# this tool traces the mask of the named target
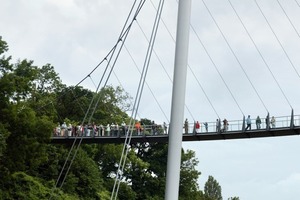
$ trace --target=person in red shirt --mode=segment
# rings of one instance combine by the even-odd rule
[[[200,133],[200,124],[197,120],[195,127],[196,131],[196,133]]]

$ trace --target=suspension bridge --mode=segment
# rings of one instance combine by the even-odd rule
[[[240,120],[229,120],[227,125],[222,127],[219,111],[214,104],[211,97],[217,98],[226,101],[230,97],[237,110],[244,116],[245,106],[243,107],[238,99],[243,96],[241,88],[235,89],[236,83],[248,82],[248,95],[255,98],[256,105],[259,105],[267,114],[270,109],[263,96],[266,92],[262,92],[259,88],[270,89],[261,83],[258,85],[253,81],[253,77],[262,75],[251,71],[252,66],[248,67],[246,63],[235,49],[234,44],[234,40],[229,38],[210,8],[209,4],[202,0],[203,6],[206,10],[216,31],[223,42],[223,48],[226,48],[231,56],[232,62],[229,64],[236,66],[232,71],[239,71],[241,75],[236,75],[234,83],[230,85],[226,71],[220,66],[223,61],[217,62],[213,55],[214,48],[210,49],[202,40],[198,30],[193,24],[189,24],[189,17],[180,23],[180,16],[177,24],[184,27],[177,27],[178,33],[176,40],[176,46],[180,47],[176,49],[174,78],[173,81],[167,73],[171,83],[176,83],[176,75],[186,75],[186,70],[180,69],[187,66],[198,87],[197,91],[202,91],[209,106],[215,113],[219,122],[207,122],[207,127],[201,122],[200,130],[196,126],[196,119],[192,123],[184,124],[174,124],[174,121],[178,121],[182,117],[181,104],[185,99],[185,79],[178,84],[184,85],[184,89],[180,87],[172,91],[182,90],[180,94],[176,94],[172,101],[180,101],[179,106],[175,106],[175,111],[180,110],[175,115],[171,113],[170,128],[166,130],[164,125],[160,125],[161,129],[153,131],[153,126],[145,126],[142,132],[136,132],[134,128],[134,121],[131,121],[126,132],[119,129],[105,134],[100,134],[99,130],[85,130],[83,129],[78,132],[70,133],[67,130],[60,135],[52,135],[52,143],[68,144],[72,144],[72,148],[76,143],[78,149],[81,143],[123,143],[124,145],[118,171],[121,171],[126,161],[126,157],[128,149],[127,146],[132,143],[143,142],[169,142],[169,144],[175,144],[176,148],[169,146],[169,150],[173,155],[169,154],[167,158],[172,157],[170,163],[168,160],[167,182],[171,185],[178,182],[181,147],[179,141],[197,141],[220,140],[288,136],[300,134],[300,128],[299,115],[294,115],[293,109],[296,103],[292,103],[283,86],[274,72],[273,63],[269,61],[264,54],[263,49],[254,35],[241,16],[239,12],[231,1],[228,1],[230,7],[240,26],[251,46],[251,50],[257,53],[256,60],[259,60],[260,69],[263,67],[269,79],[264,79],[272,82],[278,93],[275,97],[276,98],[280,95],[284,102],[286,107],[290,107],[292,111],[291,115],[281,117],[275,116],[276,126],[270,125],[270,120],[269,115],[262,119],[261,127],[257,128],[253,117],[251,123],[251,128],[247,127],[248,123],[244,117]],[[217,90],[212,96],[205,88],[205,83],[200,83],[196,73],[199,73],[187,62],[187,49],[189,37],[189,31],[180,31],[190,29],[194,35],[193,35],[207,58],[206,66],[209,61],[209,66],[216,71],[216,76],[212,77],[219,77],[222,87],[221,91]],[[115,75],[117,80],[119,80],[114,69],[116,61],[119,59],[119,54],[124,47],[136,68],[138,66],[129,49],[125,44],[129,32],[135,22],[141,30],[143,37],[146,34],[136,19],[140,11],[143,4],[142,2],[137,8],[135,13],[126,22],[116,44],[95,69],[84,78],[80,83],[92,77],[93,73],[104,61],[108,62],[102,76],[96,90],[96,94],[100,88],[106,86],[111,74]],[[146,84],[154,97],[157,104],[160,104],[146,82],[146,78],[151,56],[153,52],[162,68],[166,71],[159,57],[154,48],[154,43],[160,19],[163,4],[159,3],[156,9],[157,13],[153,26],[150,38],[145,37],[148,44],[146,55],[142,70],[138,70],[139,83],[134,102],[132,102],[132,110],[131,119],[135,120],[138,114],[138,110],[144,86]],[[297,76],[298,82],[300,77],[295,63],[266,16],[261,6],[255,0],[254,3],[261,15],[260,21],[265,21],[283,55],[286,62],[284,66],[295,75]],[[91,101],[91,103],[86,114],[92,113],[90,117],[86,115],[84,121],[90,121],[98,104],[100,98]],[[178,189],[178,185],[171,186],[166,185],[166,199],[177,199],[172,197],[174,191]],[[188,16],[190,12],[188,8],[190,1],[187,3],[182,3],[182,8],[179,2],[179,10],[184,7],[184,14]],[[116,179],[111,199],[116,199],[114,192],[118,190],[118,184],[122,181],[117,178]],[[286,13],[283,7],[281,7],[297,35],[299,34],[292,21]],[[222,98],[226,92],[229,94],[226,98]],[[187,105],[186,106],[187,112],[192,115]],[[170,37],[175,44],[174,38],[170,33]],[[182,59],[177,60],[178,54]],[[177,119],[172,121],[172,116]],[[205,76],[202,79],[209,80]],[[191,53],[195,55],[195,51]],[[161,110],[163,106],[159,106]],[[173,172],[177,167],[177,171]]]
[[[276,124],[267,124],[268,118],[261,118],[262,122],[258,128],[255,120],[251,120],[251,129],[246,131],[246,120],[236,120],[228,122],[228,127],[225,128],[221,123],[221,121],[217,122],[200,123],[200,127],[197,131],[196,123],[188,123],[187,132],[184,129],[184,123],[183,126],[182,139],[189,142],[194,141],[224,140],[237,139],[245,139],[269,137],[300,135],[300,115],[275,117]],[[59,131],[59,133],[53,133],[52,140],[52,144],[73,144],[76,139],[78,143],[81,138],[83,143],[89,144],[94,143],[104,144],[107,143],[123,143],[126,139],[126,131],[132,132],[131,143],[141,143],[143,142],[154,143],[158,142],[163,143],[167,143],[169,137],[167,124],[162,124],[160,125],[150,125],[142,126],[142,130],[139,134],[134,127],[120,127],[106,131],[106,127],[85,128],[75,130],[75,127],[68,130]]]

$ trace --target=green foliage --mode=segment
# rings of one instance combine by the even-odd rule
[[[23,172],[15,172],[11,177],[9,184],[10,185],[9,189],[4,192],[3,197],[5,199],[12,199],[10,200],[19,199],[27,199],[36,200],[45,199],[49,199],[51,195],[51,189],[42,184],[40,180],[31,176],[30,176]],[[55,193],[52,193],[52,198],[55,199],[64,199],[73,200],[78,199],[73,196],[64,194],[61,190],[56,190]]]
[[[36,112],[38,116],[42,116],[45,115],[49,117],[52,121],[58,121],[57,118],[58,114],[56,106],[57,93],[61,91],[65,86],[62,84],[60,79],[54,69],[54,67],[49,64],[48,64],[46,65],[45,65],[41,68],[37,68],[37,75],[35,80],[33,86],[29,101],[30,105]]]
[[[240,200],[240,198],[238,197],[232,197],[228,198],[228,200]]]
[[[205,183],[204,190],[205,196],[206,196],[214,200],[222,200],[221,187],[217,181],[212,177],[214,176],[209,176],[207,182]]]
[[[71,152],[69,146],[57,145],[50,144],[50,139],[53,129],[58,122],[80,123],[85,115],[90,116],[93,112],[93,117],[87,119],[84,123],[106,124],[127,122],[130,120],[126,112],[131,109],[129,102],[131,97],[120,87],[107,86],[96,93],[78,86],[68,86],[63,85],[53,66],[47,64],[41,67],[34,66],[33,61],[21,60],[11,65],[11,58],[3,55],[8,49],[8,45],[0,38],[0,89],[0,195],[0,199],[47,199],[51,198],[57,200],[94,199],[109,200],[123,149],[123,145],[108,144],[104,145],[81,145],[77,152],[65,180],[66,169],[62,170],[69,152],[71,159],[76,151]],[[159,144],[139,143],[128,146],[128,151],[118,195],[118,200],[160,200],[164,199],[168,148],[168,144]],[[179,200],[202,200],[221,199],[221,188],[215,180],[210,178],[205,186],[205,195],[199,188],[197,183],[200,173],[196,169],[198,162],[192,150],[182,151],[179,196]],[[144,125],[151,125],[153,121],[143,118],[140,122]],[[57,180],[61,172],[62,176]],[[54,187],[58,182],[58,188]],[[90,108],[89,113],[85,112]],[[70,165],[70,160],[66,163]]]
[[[7,43],[3,40],[2,41],[2,36],[0,36],[0,55],[7,51],[8,51],[8,47]]]
[[[9,136],[6,141],[8,151],[4,153],[5,160],[4,162],[11,172],[21,171],[25,171],[31,173],[35,173],[39,165],[47,160],[47,152],[46,143],[50,141],[50,137],[52,122],[48,121],[46,117],[41,118],[37,118],[34,111],[29,108],[25,108],[20,111],[18,105],[12,105],[4,112],[6,116],[6,121],[10,124],[7,128],[11,134]]]
[[[36,88],[38,93],[43,94],[47,94],[61,91],[62,88],[64,88],[64,85],[62,84],[60,79],[58,73],[55,72],[54,67],[49,64],[47,64],[38,69],[38,72],[36,80]]]
[[[66,183],[63,186],[63,190],[71,194],[75,192],[81,199],[87,199],[90,197],[95,197],[98,195],[98,191],[104,190],[102,179],[102,176],[95,162],[88,156],[86,152],[80,149],[77,154],[76,159],[75,159],[69,174],[68,175]]]
[[[0,124],[0,164],[1,162],[1,158],[3,154],[3,153],[6,149],[7,143],[6,145],[6,140],[8,137],[10,133],[9,132],[1,122]]]
[[[78,86],[76,87],[70,86],[72,87],[67,87],[62,90],[62,91],[58,92],[58,96],[55,105],[56,108],[60,117],[59,121],[62,123],[65,118],[69,118],[71,121],[75,121],[79,123],[80,124],[84,116],[86,111],[89,107],[90,102],[93,98],[94,94],[89,90]]]
[[[101,145],[97,146],[97,155],[96,153],[95,158],[96,162],[98,162],[101,169],[103,173],[104,176],[105,174],[105,179],[107,178],[114,177],[118,167],[117,167],[119,162],[122,150],[122,145],[106,144],[105,145]]]
[[[199,187],[197,183],[197,181],[201,173],[196,170],[195,168],[199,162],[195,157],[195,152],[188,149],[185,153],[183,150],[182,155],[181,167],[180,176],[180,196],[182,200],[185,199],[197,199],[194,197],[200,198]]]
[[[109,124],[113,123],[117,124],[121,124],[123,120],[124,121],[128,121],[128,116],[126,113],[126,111],[130,110],[130,103],[129,103],[131,98],[128,93],[127,93],[120,87],[113,88],[112,86],[105,86],[107,87],[101,89],[99,93],[96,95],[95,99],[99,99],[100,104],[95,103],[93,107],[97,108],[94,113],[92,121],[97,122],[95,123]]]
[[[119,190],[118,195],[118,199],[121,200],[135,200],[137,195],[135,191],[131,190],[133,189],[126,183],[122,182],[121,181]]]

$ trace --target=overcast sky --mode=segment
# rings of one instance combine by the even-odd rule
[[[300,96],[299,92],[300,78],[300,35],[300,13],[299,0],[276,1],[272,0],[248,0],[244,1],[232,0],[233,9],[228,0],[206,0],[204,5],[202,0],[193,0],[192,4],[188,77],[186,95],[186,109],[184,118],[188,118],[190,122],[194,120],[213,122],[217,117],[233,120],[241,119],[245,115],[266,117],[267,112],[275,116],[289,116],[293,107],[295,114],[300,114]],[[14,61],[27,58],[39,66],[49,63],[53,65],[65,84],[74,85],[84,78],[107,54],[115,44],[130,10],[133,1],[100,0],[63,0],[26,1],[18,0],[0,0],[0,34],[10,47],[7,55],[12,55]],[[183,148],[194,150],[200,162],[198,168],[202,174],[198,182],[202,190],[209,175],[213,175],[222,187],[223,198],[238,196],[243,200],[280,200],[284,199],[298,200],[300,196],[299,186],[300,182],[300,136],[227,141],[183,143]],[[139,117],[153,119],[158,123],[169,122],[173,73],[177,16],[177,0],[165,1],[162,18],[150,64],[145,87],[141,101],[139,112]],[[131,30],[116,63],[114,72],[108,84],[115,86],[121,84],[134,98],[139,80],[139,73],[137,68],[142,69],[147,48],[147,41],[150,37],[158,0],[146,1]],[[98,84],[105,65],[101,65],[90,78],[83,82],[82,86],[95,90],[94,83]]]

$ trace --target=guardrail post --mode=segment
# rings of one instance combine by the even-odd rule
[[[194,120],[193,133],[195,136],[196,134],[196,122]]]
[[[293,108],[291,114],[290,128],[293,129],[294,127],[294,113]]]
[[[219,117],[216,121],[216,133],[221,133],[221,124],[220,119]]]
[[[270,122],[269,111],[266,118],[266,130],[269,130],[270,128]]]
[[[245,116],[243,116],[242,130],[242,132],[245,132]]]

